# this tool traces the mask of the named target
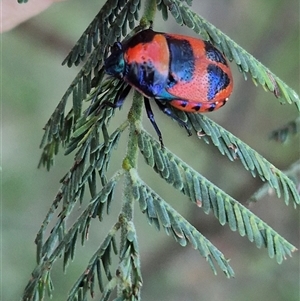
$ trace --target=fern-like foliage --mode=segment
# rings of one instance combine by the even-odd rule
[[[187,122],[195,131],[200,139],[204,139],[207,143],[212,142],[218,149],[222,155],[226,155],[231,161],[240,160],[246,170],[248,170],[254,177],[258,175],[262,181],[267,181],[270,187],[274,189],[279,198],[282,194],[286,204],[288,205],[291,197],[295,207],[300,204],[300,195],[293,182],[286,174],[282,172],[258,153],[231,133],[204,115],[179,112],[173,111],[176,115]]]
[[[61,100],[45,126],[45,132],[40,147],[44,148],[43,157],[41,163],[49,169],[53,163],[54,156],[58,153],[59,145],[65,146],[69,142],[70,132],[80,115],[82,108],[82,101],[88,97],[92,88],[96,87],[97,92],[94,98],[102,91],[97,90],[101,85],[104,73],[101,66],[108,53],[108,48],[116,38],[126,34],[127,24],[131,29],[134,24],[134,20],[138,18],[138,10],[141,4],[139,0],[122,1],[110,0],[105,4],[92,22],[85,31],[63,63],[69,66],[79,64],[91,52],[90,56],[63,96]],[[68,98],[73,94],[73,108],[65,117],[65,108]]]
[[[222,225],[228,223],[230,228],[234,231],[238,230],[241,236],[247,235],[248,239],[256,243],[257,247],[266,246],[268,249],[270,258],[275,256],[280,264],[287,255],[291,256],[291,252],[295,251],[295,247],[290,244],[270,227],[241,204],[198,173],[171,152],[166,149],[160,149],[157,142],[146,132],[142,131],[139,137],[139,147],[147,163],[164,179],[175,188],[190,198],[197,206],[203,208],[204,213],[209,214],[211,210]],[[298,194],[298,205],[300,200]]]
[[[186,220],[168,203],[157,194],[147,185],[138,178],[138,176],[133,169],[131,173],[133,185],[133,191],[134,197],[139,203],[141,211],[146,214],[149,224],[153,225],[160,231],[161,224],[167,234],[168,235],[172,235],[175,240],[182,246],[186,246],[189,241],[193,248],[199,250],[200,254],[207,260],[215,274],[217,273],[215,268],[214,261],[218,264],[227,277],[233,277],[234,273],[224,256],[215,246],[198,231]]]
[[[144,17],[140,21],[140,25],[135,27],[141,5],[141,0],[116,1],[108,0],[81,36],[63,63],[70,67],[83,62],[83,67],[69,87],[46,125],[41,145],[43,151],[39,165],[50,168],[61,145],[67,156],[74,152],[74,162],[70,169],[61,180],[61,186],[44,220],[35,240],[37,247],[37,265],[25,290],[22,300],[44,300],[46,293],[51,296],[53,292],[51,273],[54,262],[62,256],[64,271],[75,257],[78,237],[82,245],[86,242],[90,227],[95,223],[103,221],[105,214],[109,215],[111,204],[116,200],[115,191],[118,184],[123,184],[122,205],[121,211],[110,230],[69,292],[68,301],[87,300],[89,295],[93,298],[99,290],[102,300],[109,300],[114,290],[118,292],[115,300],[141,300],[142,278],[138,242],[133,217],[134,206],[137,202],[148,223],[163,230],[182,246],[190,245],[206,259],[215,274],[218,268],[228,277],[233,277],[234,273],[223,253],[218,249],[164,199],[155,192],[139,174],[137,161],[140,152],[149,168],[153,170],[174,189],[178,190],[207,214],[212,212],[221,225],[227,224],[231,230],[245,236],[259,248],[266,247],[269,255],[280,263],[295,251],[295,247],[246,207],[211,182],[169,150],[162,147],[141,125],[142,96],[135,92],[132,107],[127,117],[111,132],[109,124],[114,115],[113,105],[128,86],[121,80],[106,77],[103,67],[103,61],[108,54],[109,46],[126,34],[129,27],[134,33],[154,18],[155,9],[161,10],[163,19],[167,19],[169,11],[179,24],[188,26],[222,50],[229,60],[234,60],[243,74],[249,73],[254,81],[281,98],[281,102],[294,103],[300,110],[300,102],[297,94],[264,66],[218,29],[198,15],[189,7],[193,1],[166,0],[146,1]],[[240,161],[246,170],[261,180],[288,204],[292,201],[295,207],[300,204],[300,196],[291,173],[283,173],[252,148],[206,116],[172,110],[183,121],[198,135],[200,141],[211,142],[220,152],[234,162]],[[112,156],[125,129],[129,129],[128,143],[120,169],[108,176]],[[85,208],[69,227],[69,217],[77,204]],[[66,114],[65,109],[67,100],[72,95],[72,109]],[[54,215],[58,218],[50,230],[50,223]],[[89,201],[85,204],[87,189],[90,196]],[[112,258],[117,256],[119,262],[115,265]],[[286,132],[290,134],[290,126]]]
[[[116,174],[90,202],[86,209],[84,210],[70,229],[66,231],[66,223],[68,214],[64,205],[59,215],[59,218],[52,230],[48,238],[44,241],[44,234],[47,226],[54,211],[57,207],[57,200],[55,200],[47,215],[36,238],[37,250],[37,261],[38,265],[32,273],[33,277],[27,285],[23,296],[23,300],[43,300],[46,289],[51,296],[52,290],[52,284],[50,275],[50,271],[54,262],[63,255],[64,270],[70,261],[74,259],[76,244],[78,235],[81,235],[81,244],[83,245],[87,238],[88,232],[93,218],[97,217],[102,220],[105,204],[107,207],[107,213],[109,213],[109,206],[113,197],[114,190],[119,174]],[[96,253],[98,257],[105,256],[108,246],[108,240],[112,239],[115,232],[119,227],[117,224],[114,231],[110,232],[106,239]],[[108,270],[108,262],[107,260],[103,263],[107,278],[112,279]]]

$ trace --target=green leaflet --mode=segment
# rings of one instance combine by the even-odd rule
[[[194,249],[198,249],[201,255],[210,263],[212,269],[216,274],[215,261],[228,278],[234,276],[234,273],[224,256],[217,248],[198,231],[174,209],[148,186],[144,182],[135,180],[135,186],[138,186],[140,190],[144,191],[144,193],[139,194],[137,200],[146,207],[142,212],[146,214],[147,218],[153,222],[158,229],[160,229],[160,225],[164,228],[167,234],[171,234],[178,243],[183,246],[186,246],[188,241],[192,245]]]
[[[212,211],[221,224],[229,223],[230,228],[235,231],[237,229],[241,236],[247,235],[249,240],[255,242],[257,247],[266,246],[270,255],[272,253],[268,244],[271,234],[272,238],[272,245],[274,245],[274,253],[279,264],[282,259],[297,249],[253,213],[237,201],[216,186],[201,175],[175,155],[165,148],[161,150],[160,146],[146,131],[142,130],[140,134],[140,138],[143,142],[139,143],[141,152],[144,155],[144,149],[140,146],[156,148],[156,152],[160,152],[160,157],[164,157],[166,161],[173,161],[176,165],[181,175],[181,185],[174,187],[187,196],[198,206],[202,207],[205,213]],[[162,219],[162,223],[168,224],[170,222],[163,216],[159,216],[161,209],[155,205],[154,198],[149,199],[149,195],[144,193],[139,196],[147,199],[143,201],[143,208],[147,202],[147,216],[158,223],[158,219]],[[153,156],[154,164],[151,166],[163,179],[163,175],[156,166],[155,156]],[[150,158],[146,158],[147,163]]]
[[[244,167],[254,176],[258,174],[263,181],[268,181],[269,185],[274,189],[279,198],[283,193],[283,198],[287,206],[292,198],[295,207],[300,204],[300,196],[294,184],[291,179],[248,145],[241,141],[241,140],[206,116],[199,114],[194,114],[190,113],[185,115],[188,119],[188,123],[197,133],[200,132],[203,134],[198,137],[202,139],[202,135],[212,141],[214,145],[218,147],[219,151],[224,154],[232,161],[233,160],[240,159]],[[151,153],[151,148],[146,150],[146,151]],[[151,143],[147,142],[148,147]],[[148,158],[150,161],[152,158]],[[174,111],[175,115],[176,111]]]

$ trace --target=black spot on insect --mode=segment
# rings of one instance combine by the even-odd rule
[[[204,41],[205,45],[206,57],[210,60],[215,62],[222,63],[222,64],[227,66],[227,63],[224,57],[221,52],[210,43],[206,41]]]
[[[167,87],[170,88],[171,88],[177,84],[177,82],[172,74],[172,73],[169,72],[167,82]]]
[[[214,103],[212,103],[209,108],[208,111],[211,112],[215,110],[216,106],[216,104]]]
[[[152,61],[148,60],[141,63],[133,62],[128,65],[126,76],[126,81],[135,87],[139,89],[142,93],[148,97],[155,97],[160,95],[161,91],[165,88],[164,75],[163,75],[157,71]]]
[[[146,29],[138,33],[131,38],[126,42],[124,44],[124,49],[133,48],[138,45],[141,44],[150,43],[153,39],[154,37],[157,33],[150,29]]]
[[[192,108],[192,109],[197,112],[198,111],[200,110],[202,105],[200,104],[202,103],[199,103]]]
[[[168,44],[169,52],[170,50],[170,58],[169,69],[171,74],[173,74],[176,79],[181,82],[188,82],[192,81],[195,69],[195,60],[194,55],[191,44],[187,40],[177,39],[170,36],[166,35],[166,39]]]
[[[153,81],[154,83],[155,71],[154,66],[149,62],[145,62],[141,64],[135,62],[131,62],[133,63],[127,64],[126,73],[126,78],[128,82],[134,86],[139,88],[144,94],[150,97],[153,97],[152,89]]]
[[[188,101],[184,100],[181,100],[180,105],[180,106],[184,108],[185,107],[188,105]]]

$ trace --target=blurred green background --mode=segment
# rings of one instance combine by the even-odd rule
[[[102,1],[69,0],[55,5],[39,16],[2,35],[2,140],[3,176],[2,185],[2,301],[19,300],[35,264],[35,249],[34,238],[48,209],[60,186],[59,181],[72,165],[72,155],[65,157],[62,152],[56,159],[56,164],[50,172],[36,169],[41,153],[39,146],[43,127],[79,69],[64,67],[60,64],[102,5]],[[200,254],[190,247],[182,248],[171,238],[149,226],[137,206],[135,220],[139,238],[144,282],[142,293],[143,300],[201,300],[208,301],[223,300],[240,301],[253,300],[294,301],[299,300],[299,251],[281,265],[268,258],[267,251],[258,249],[246,239],[220,225],[213,215],[205,215],[183,196],[167,186],[140,160],[142,178],[186,217],[230,259],[236,274],[235,279],[228,280],[220,271],[216,277]],[[299,93],[299,2],[295,0],[283,1],[211,0],[207,1],[194,1],[194,9],[209,21],[214,24],[257,58],[291,87]],[[275,96],[254,85],[251,80],[245,81],[232,62],[235,82],[234,93],[225,107],[209,116],[254,148],[280,169],[286,169],[299,158],[299,135],[284,145],[268,140],[269,132],[295,118],[298,113],[295,107],[290,105],[281,106]],[[163,133],[165,145],[210,180],[243,203],[263,184],[246,172],[239,162],[231,163],[212,146],[199,141],[195,136],[187,137],[186,132],[154,107],[156,119]],[[93,222],[89,241],[84,247],[78,246],[75,260],[64,275],[62,271],[62,262],[57,262],[52,274],[55,287],[53,300],[65,300],[68,291],[87,264],[89,259],[115,221],[120,208],[120,190],[114,202],[112,213],[101,223]],[[249,208],[299,249],[299,213],[290,206],[286,207],[283,201],[272,195]],[[155,30],[195,35],[191,30],[178,26],[171,18],[164,24],[158,12],[154,25]],[[115,155],[115,167],[119,168],[126,144],[126,132]],[[126,117],[130,104],[130,99],[116,115],[112,128]],[[144,115],[144,126],[155,135],[149,122]]]

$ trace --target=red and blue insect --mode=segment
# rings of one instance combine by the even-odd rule
[[[151,29],[141,31],[122,43],[116,42],[111,49],[111,54],[105,61],[104,66],[106,73],[123,80],[129,84],[124,90],[121,96],[114,103],[113,107],[121,107],[132,86],[144,96],[144,101],[147,114],[158,135],[160,141],[163,146],[162,136],[154,118],[149,99],[153,98],[161,110],[185,127],[190,135],[187,124],[176,116],[166,105],[167,103],[180,110],[187,112],[211,112],[223,106],[227,101],[233,89],[233,81],[232,74],[227,61],[223,54],[209,42],[182,35],[156,32]]]

